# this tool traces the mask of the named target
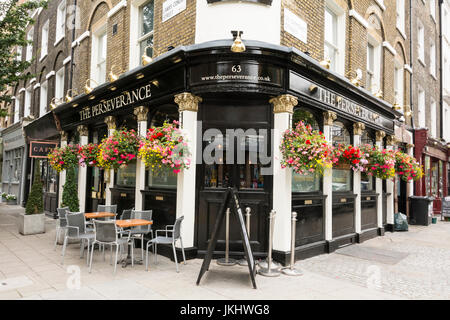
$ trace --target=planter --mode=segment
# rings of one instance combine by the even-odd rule
[[[432,219],[432,224],[436,224],[437,223],[437,219],[438,218],[434,217]]]
[[[9,205],[16,205],[17,204],[17,200],[6,200],[6,204]]]
[[[24,213],[20,213],[18,217],[18,223],[19,233],[23,235],[29,235],[36,234],[45,233],[45,214],[43,213],[39,214],[25,215]]]

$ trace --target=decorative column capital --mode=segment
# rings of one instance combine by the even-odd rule
[[[333,125],[334,120],[338,119],[337,118],[337,114],[335,112],[331,111],[327,111],[323,112],[324,121],[324,125],[330,126]]]
[[[360,122],[357,122],[353,124],[353,134],[356,135],[361,136],[363,132],[365,129],[365,124]]]
[[[386,145],[391,146],[393,146],[397,144],[397,140],[395,136],[391,135],[388,135],[386,139]]]
[[[88,136],[89,130],[88,132],[88,127],[85,125],[79,125],[78,127],[77,125],[77,130],[80,136]]]
[[[104,122],[106,123],[109,130],[113,130],[116,129],[116,118],[113,116],[109,116],[105,118]]]
[[[67,143],[68,139],[68,133],[64,131],[60,131],[60,140],[62,141],[66,141]]]
[[[293,114],[293,110],[294,108],[298,103],[298,99],[292,95],[286,94],[285,95],[281,95],[271,99],[269,101],[273,106],[273,111],[275,114],[278,113],[288,113]]]
[[[138,116],[137,117],[137,121],[139,122],[143,121],[147,121],[148,107],[143,106],[139,106],[134,109],[134,115]]]
[[[383,131],[376,131],[376,141],[378,142],[383,141],[383,140],[386,135],[387,134]]]
[[[406,148],[413,148],[416,146],[413,144],[408,144],[407,143]]]
[[[198,96],[193,95],[192,93],[191,93],[186,92],[175,95],[174,101],[179,107],[179,112],[188,111],[198,112],[198,103],[202,102],[202,98]]]

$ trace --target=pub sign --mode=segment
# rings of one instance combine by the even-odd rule
[[[52,141],[30,141],[30,155],[29,153],[30,158],[47,158],[47,156],[54,148],[58,146],[58,142]]]

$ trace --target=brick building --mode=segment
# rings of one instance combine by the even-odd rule
[[[113,172],[79,167],[79,196],[82,211],[95,210],[98,204],[118,204],[119,209],[152,209],[156,228],[184,214],[183,238],[191,256],[203,255],[212,229],[209,217],[214,217],[227,186],[238,188],[242,202],[252,210],[252,247],[257,255],[264,255],[267,247],[267,212],[274,208],[277,212],[274,247],[278,261],[287,262],[290,239],[290,214],[294,209],[303,212],[297,235],[298,258],[331,251],[344,244],[363,241],[393,229],[393,212],[407,210],[407,196],[413,194],[413,185],[364,177],[346,168],[328,169],[323,179],[313,176],[302,177],[280,169],[278,148],[267,145],[272,138],[277,143],[281,137],[280,133],[291,126],[293,119],[302,119],[321,129],[330,141],[357,144],[365,143],[391,148],[397,145],[412,154],[414,122],[410,115],[417,116],[414,92],[409,91],[417,68],[413,43],[416,25],[411,23],[411,8],[406,0],[389,1],[377,0],[327,0],[319,1],[279,0],[230,1],[216,0],[99,0],[74,2],[60,0],[39,14],[33,35],[38,48],[49,17],[48,54],[29,71],[38,74],[32,84],[21,84],[16,88],[20,109],[18,117],[30,114],[40,118],[27,126],[27,136],[33,136],[47,119],[40,111],[46,103],[37,94],[47,81],[47,104],[55,97],[62,98],[70,88],[69,99],[59,100],[51,114],[55,121],[52,131],[35,139],[51,140],[60,132],[61,144],[97,142],[118,127],[135,128],[143,135],[147,127],[159,124],[166,119],[181,119],[183,130],[190,139],[190,148],[201,151],[209,142],[199,137],[209,128],[274,130],[274,136],[264,139],[256,133],[251,140],[259,148],[268,149],[275,173],[267,177],[261,173],[264,165],[247,161],[244,165],[204,164],[199,158],[196,165],[177,176],[166,174],[164,178],[144,169],[139,159],[135,165]],[[67,22],[74,21],[75,28],[64,27],[64,37],[59,43],[55,36],[64,15]],[[246,46],[245,52],[232,52],[230,48],[238,33]],[[230,248],[237,256],[243,252],[238,244]],[[22,97],[31,86],[33,94],[30,100]],[[59,178],[59,194],[65,177],[63,172]],[[197,129],[196,120],[202,121],[203,128]],[[432,25],[427,16],[424,26]],[[439,80],[439,66],[434,77]]]

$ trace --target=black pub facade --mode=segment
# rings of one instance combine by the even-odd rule
[[[153,210],[154,229],[158,229],[174,222],[176,217],[184,215],[182,230],[183,242],[189,257],[196,257],[204,255],[225,192],[228,187],[236,188],[243,206],[250,209],[250,242],[256,258],[267,255],[269,227],[268,215],[272,209],[276,211],[274,238],[274,258],[283,263],[289,262],[291,211],[298,212],[296,239],[296,259],[333,251],[340,246],[381,235],[393,226],[393,182],[367,178],[346,168],[327,169],[324,176],[297,176],[288,169],[281,169],[279,145],[282,133],[301,119],[324,133],[328,141],[358,145],[364,142],[392,149],[396,111],[389,105],[343,77],[323,68],[313,59],[298,50],[256,41],[246,41],[246,51],[242,53],[230,52],[232,40],[221,40],[174,49],[154,59],[150,64],[133,69],[120,76],[118,80],[100,85],[90,93],[80,95],[53,110],[57,129],[62,132],[61,143],[100,143],[101,139],[120,127],[137,130],[142,136],[150,126],[160,126],[164,121],[178,120],[188,140],[193,165],[179,174],[156,174],[144,168],[140,160],[124,169],[108,172],[93,168],[78,168],[81,211],[96,211],[97,204],[117,204],[119,212],[129,208]],[[243,256],[237,223],[232,216],[230,230],[230,251],[233,256]],[[225,242],[220,240],[216,248],[218,256],[224,253]],[[223,229],[221,239],[226,239]],[[65,181],[62,173],[59,181]]]

